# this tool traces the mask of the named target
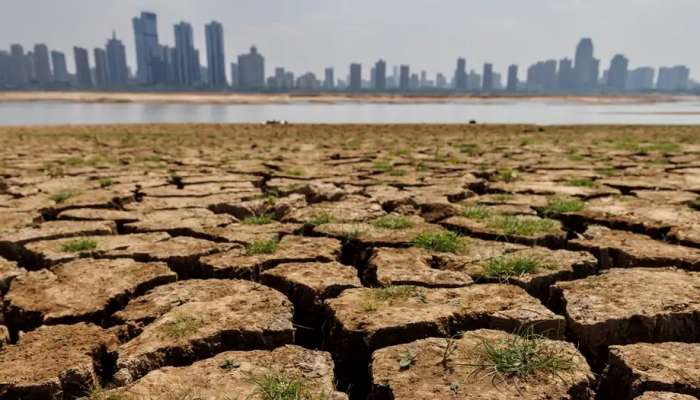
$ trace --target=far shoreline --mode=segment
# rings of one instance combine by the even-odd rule
[[[700,101],[700,95],[668,95],[660,94],[638,95],[591,95],[579,96],[557,95],[519,95],[505,94],[501,95],[455,94],[383,94],[361,93],[356,94],[342,93],[283,93],[279,94],[255,93],[167,92],[155,92],[39,91],[0,91],[0,103],[45,102],[121,104],[140,103],[222,105],[323,104],[417,104],[466,103],[493,103],[517,101],[555,102],[592,105],[645,104],[692,101]]]

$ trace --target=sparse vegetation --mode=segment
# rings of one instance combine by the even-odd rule
[[[192,336],[194,334],[205,325],[204,321],[190,316],[180,316],[173,320],[164,323],[158,326],[157,329],[159,333],[168,338],[175,339],[180,339]]]
[[[365,292],[365,297],[360,306],[364,312],[373,312],[379,309],[380,305],[385,303],[392,304],[396,302],[404,301],[411,298],[416,298],[422,301],[425,301],[424,292],[419,288],[415,286],[410,286],[391,286],[371,289]]]
[[[109,187],[113,185],[113,183],[112,179],[106,178],[102,179],[101,178],[98,182],[101,188],[105,188]]]
[[[67,200],[79,194],[77,191],[69,190],[62,190],[57,192],[56,192],[49,196],[49,200],[50,199],[58,204],[64,203]]]
[[[486,207],[480,206],[473,206],[465,208],[462,214],[466,218],[482,220],[489,218],[491,216],[491,212]]]
[[[251,378],[251,383],[255,385],[255,395],[254,399],[265,400],[329,400],[329,395],[325,393],[315,394],[316,388],[312,387],[308,382],[302,379],[292,377],[286,374],[280,372],[276,372],[261,376]]]
[[[250,216],[245,218],[241,221],[243,224],[250,225],[264,225],[269,224],[273,222],[273,218],[269,215],[265,214],[264,215],[254,216]]]
[[[265,240],[255,241],[251,243],[246,246],[246,255],[273,254],[277,249],[278,245],[278,241],[274,239]]]
[[[334,220],[333,219],[332,215],[326,212],[322,212],[313,216],[309,222],[312,226],[313,225],[317,226],[330,223]]]
[[[469,366],[475,368],[471,375],[483,375],[492,377],[495,382],[505,383],[512,381],[523,381],[541,374],[558,376],[563,373],[569,373],[575,370],[576,366],[571,355],[565,353],[555,345],[547,343],[545,338],[531,333],[525,333],[521,335],[516,334],[509,338],[494,342],[480,337],[482,354],[480,362]]]
[[[80,239],[75,239],[64,242],[61,246],[61,250],[65,252],[69,252],[74,253],[87,251],[96,249],[98,244],[95,240],[88,238],[78,238]]]
[[[506,255],[490,259],[484,266],[484,275],[488,277],[496,278],[500,281],[505,282],[511,278],[535,273],[544,269],[548,269],[552,268],[552,264],[546,260],[537,257],[516,255]]]
[[[414,246],[438,252],[458,253],[464,249],[466,245],[465,239],[461,236],[452,232],[436,232],[432,233],[423,233],[417,236],[413,241]]]
[[[494,181],[508,182],[512,182],[518,179],[519,179],[520,175],[518,171],[511,169],[507,168],[509,169],[503,169],[499,170],[495,176],[493,178]]]
[[[577,212],[582,211],[585,207],[585,202],[579,199],[571,198],[562,198],[556,197],[548,199],[547,205],[541,210],[541,214],[546,217],[553,217],[561,214],[573,212]]]
[[[372,225],[378,228],[397,230],[409,229],[416,225],[407,217],[399,215],[387,215],[382,217],[378,218],[371,222]]]
[[[489,221],[489,227],[499,230],[506,235],[529,236],[534,236],[545,233],[549,233],[555,230],[558,225],[556,221],[548,219],[544,219],[531,216],[508,215],[506,216],[500,216],[493,218]]]
[[[569,186],[576,187],[584,187],[591,188],[595,186],[595,182],[591,179],[587,178],[574,178],[576,179],[572,179],[568,180],[566,184]]]

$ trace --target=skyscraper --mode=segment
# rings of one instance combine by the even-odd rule
[[[559,61],[559,70],[557,80],[557,88],[562,91],[569,91],[574,89],[576,85],[575,76],[572,60],[568,58],[564,58]]]
[[[239,73],[238,77],[239,83],[239,87],[244,90],[248,90],[261,89],[265,87],[265,68],[264,57],[260,54],[255,46],[253,46],[248,54],[238,55],[238,69]]]
[[[483,69],[483,81],[482,90],[485,91],[490,91],[494,89],[493,69],[493,65],[489,63],[485,63]]]
[[[357,91],[362,89],[362,68],[361,64],[357,63],[350,64],[350,73],[349,84],[348,89],[350,90]]]
[[[51,51],[51,57],[53,69],[53,73],[54,81],[60,83],[68,83],[69,79],[67,68],[66,58],[64,53],[56,51]]]
[[[509,92],[516,92],[518,87],[518,66],[516,65],[511,65],[508,67],[507,90]]]
[[[646,91],[653,90],[654,88],[655,69],[651,67],[640,67],[629,72],[626,87],[627,90],[636,91]]]
[[[183,86],[191,86],[198,81],[197,77],[199,74],[199,62],[193,42],[193,35],[192,26],[188,23],[182,22],[174,26],[175,40],[175,46],[177,54],[176,67],[178,79],[178,83]]]
[[[85,89],[93,87],[90,68],[89,62],[89,58],[87,49],[78,47],[74,47],[74,54],[77,78],[79,87]]]
[[[37,81],[40,85],[45,85],[52,81],[52,76],[50,64],[49,53],[48,47],[44,44],[38,44],[34,46],[34,59],[35,77]]]
[[[95,68],[95,85],[99,88],[107,88],[110,83],[110,74],[108,69],[107,56],[106,51],[101,48],[94,48]]]
[[[466,59],[460,57],[457,61],[457,66],[455,72],[454,78],[454,82],[455,90],[460,91],[466,91],[468,87],[467,84]]]
[[[380,59],[375,65],[374,72],[374,89],[381,91],[386,90],[387,86],[386,69],[386,62]]]
[[[688,89],[689,83],[689,69],[684,66],[680,65],[673,67],[661,67],[659,71],[657,85],[657,90],[668,91],[676,91]]]
[[[590,38],[583,38],[579,43],[576,50],[574,72],[575,88],[580,91],[590,91],[596,88],[598,82],[599,70],[599,61],[595,59],[593,55],[594,51],[593,43]]]
[[[625,90],[627,82],[628,72],[628,68],[629,62],[627,58],[622,55],[618,54],[613,57],[608,74],[607,87],[612,90],[621,91]]]
[[[331,90],[335,88],[334,68],[330,67],[329,67],[325,69],[324,74],[324,81],[323,88],[327,90]]]
[[[230,78],[230,83],[232,88],[238,88],[239,86],[239,68],[237,63],[231,63],[231,67],[230,69],[231,73]]]
[[[29,80],[27,60],[22,46],[18,44],[14,44],[10,46],[11,67],[10,65],[9,82],[11,86],[18,87],[26,86]]]
[[[106,47],[107,63],[110,81],[109,79],[110,86],[114,87],[125,86],[128,82],[128,70],[125,47],[121,41],[116,38],[116,34],[114,31],[112,38],[108,40]]]
[[[227,85],[225,69],[224,39],[223,34],[223,28],[221,24],[213,20],[210,24],[206,25],[205,30],[207,53],[208,79],[209,86],[213,88],[223,88]]]
[[[402,91],[408,91],[410,88],[410,66],[406,65],[402,65],[400,66],[399,89]]]
[[[157,77],[155,76],[153,68],[154,60],[161,56],[161,49],[158,42],[157,19],[156,14],[149,12],[142,12],[140,17],[136,17],[132,20],[135,38],[135,45],[137,60],[137,75],[138,81],[144,84],[151,84],[155,82]]]

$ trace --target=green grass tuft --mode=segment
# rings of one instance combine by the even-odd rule
[[[484,266],[484,274],[489,277],[497,278],[500,281],[506,281],[513,277],[521,276],[538,272],[543,269],[547,269],[552,268],[550,264],[544,260],[536,257],[529,256],[507,255],[490,259]]]
[[[371,223],[374,227],[395,230],[400,230],[412,228],[416,225],[410,220],[410,219],[404,216],[387,215],[376,219]]]
[[[328,400],[330,396],[324,393],[315,395],[308,382],[301,379],[291,377],[283,373],[271,373],[266,375],[251,378],[251,383],[255,385],[255,399],[266,400]]]
[[[544,337],[530,333],[523,335],[514,335],[510,338],[496,341],[491,341],[481,338],[482,355],[480,362],[471,366],[476,368],[472,375],[484,374],[492,377],[495,381],[506,382],[513,380],[521,381],[539,375],[558,376],[563,373],[569,373],[575,370],[576,366],[572,356],[564,353],[560,348],[547,343]]]
[[[486,208],[482,206],[475,206],[471,207],[465,208],[462,215],[467,218],[471,219],[475,219],[482,220],[487,219],[491,216],[491,212]]]
[[[595,182],[591,179],[587,178],[575,178],[577,179],[572,179],[566,182],[567,186],[580,187],[584,187],[591,188],[595,186]]]
[[[424,233],[417,236],[414,240],[413,245],[422,248],[438,252],[458,253],[464,249],[466,245],[465,239],[461,236],[452,232],[438,232],[436,233]]]
[[[264,225],[272,223],[273,221],[272,217],[268,215],[262,215],[260,216],[252,216],[244,218],[241,222],[244,224],[249,225]]]
[[[544,233],[548,233],[554,231],[558,226],[556,221],[548,219],[544,219],[528,216],[512,216],[502,216],[492,219],[489,223],[490,227],[501,231],[506,235],[533,236]]]
[[[551,217],[559,215],[564,213],[577,212],[582,211],[585,207],[585,202],[581,200],[577,199],[555,198],[550,198],[548,202],[547,206],[542,209],[541,213],[546,217]]]
[[[105,188],[109,187],[113,185],[113,183],[112,179],[106,178],[104,179],[100,179],[98,182],[101,188]]]
[[[512,182],[518,179],[520,176],[519,172],[515,170],[511,169],[500,169],[493,179],[496,181],[507,182]]]
[[[266,240],[255,241],[251,243],[246,246],[246,255],[272,254],[277,250],[278,245],[278,241],[274,239]]]
[[[49,198],[50,199],[59,204],[60,204],[64,202],[72,197],[77,196],[78,192],[70,190],[62,190],[52,194]]]
[[[313,216],[309,222],[312,225],[318,226],[330,223],[333,221],[333,216],[326,212],[322,212]]]
[[[84,251],[93,250],[97,248],[97,243],[95,240],[86,238],[77,239],[71,240],[62,244],[61,249],[62,251],[67,252],[75,253]]]

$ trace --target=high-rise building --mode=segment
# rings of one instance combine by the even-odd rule
[[[105,50],[101,48],[94,48],[95,70],[95,85],[99,88],[107,88],[110,84],[110,73],[108,68],[107,55]]]
[[[429,84],[427,76],[427,72],[426,70],[422,70],[420,74],[420,80],[419,87],[421,88],[425,88],[429,87]]]
[[[608,89],[619,91],[624,91],[627,85],[628,69],[629,62],[627,58],[619,54],[613,57],[607,77],[607,85]]]
[[[238,88],[239,86],[239,71],[238,64],[236,63],[231,63],[231,69],[230,67],[231,72],[230,79],[230,83],[232,88]]]
[[[406,65],[402,65],[400,66],[399,89],[402,91],[408,91],[410,88],[410,66]]]
[[[357,91],[362,89],[362,65],[358,63],[354,63],[350,65],[349,85],[348,89],[353,91]]]
[[[22,46],[18,44],[12,44],[10,48],[10,55],[11,61],[9,76],[9,85],[16,87],[21,87],[26,86],[29,80],[27,60]]]
[[[264,57],[260,54],[255,46],[253,46],[248,54],[238,56],[238,73],[239,87],[244,90],[252,90],[265,88],[265,70]]]
[[[152,84],[161,78],[155,75],[153,66],[161,55],[161,47],[158,42],[157,17],[155,13],[147,12],[142,12],[140,17],[135,17],[132,21],[134,32],[137,63],[137,78],[140,83],[145,84]]]
[[[477,89],[482,87],[482,75],[477,73],[473,70],[471,70],[468,75],[467,78],[467,82],[468,88],[477,88]]]
[[[65,54],[61,52],[55,51],[51,51],[51,57],[53,69],[53,73],[54,81],[60,83],[65,83],[69,82],[69,75],[67,70],[67,66]]]
[[[490,63],[485,63],[483,67],[483,78],[482,91],[490,91],[494,89],[493,65]]]
[[[213,20],[210,24],[206,25],[205,30],[207,53],[208,79],[209,86],[213,88],[223,88],[227,85],[225,69],[225,64],[223,25]]]
[[[74,47],[74,54],[76,71],[78,86],[83,89],[92,88],[93,85],[92,80],[90,66],[89,61],[89,57],[87,49],[78,47]]]
[[[118,87],[126,85],[128,82],[128,70],[125,47],[121,41],[116,38],[116,32],[113,32],[112,38],[108,40],[106,47],[107,64],[107,68],[109,72],[109,85],[113,87]]]
[[[654,88],[655,69],[651,67],[642,67],[629,71],[627,80],[626,89],[632,91],[646,91],[653,90]]]
[[[324,81],[323,88],[327,90],[331,90],[335,88],[334,68],[330,67],[329,67],[325,69],[324,74]]]
[[[674,91],[687,90],[689,86],[689,76],[690,72],[687,67],[681,65],[673,67],[661,67],[659,70],[657,85],[657,90],[666,91]]]
[[[559,69],[557,79],[557,88],[562,91],[569,91],[575,89],[576,85],[575,74],[572,60],[568,58],[564,58],[559,61]]]
[[[598,83],[599,69],[599,60],[594,59],[594,49],[592,40],[589,38],[584,38],[579,43],[576,50],[574,70],[575,88],[579,91],[590,91],[595,89]]]
[[[44,44],[38,44],[34,46],[33,61],[34,61],[35,77],[38,84],[42,85],[46,85],[52,81],[52,74],[50,65],[49,52],[48,47]]]
[[[439,72],[436,76],[436,87],[440,89],[447,89],[448,87],[448,83],[446,78],[444,74],[440,73]]]
[[[508,72],[507,85],[506,90],[509,92],[516,92],[518,88],[518,66],[516,65],[510,65],[508,68]]]
[[[466,91],[468,88],[467,81],[466,62],[466,58],[459,58],[457,61],[457,65],[454,76],[454,86],[455,90],[460,91]]]
[[[374,77],[374,89],[381,91],[386,90],[387,86],[386,63],[385,61],[380,59],[375,65],[374,70],[373,79]]]
[[[175,40],[175,46],[177,57],[176,62],[177,80],[180,85],[185,86],[191,86],[199,81],[200,69],[198,54],[194,48],[194,44],[192,27],[189,23],[181,22],[174,26]]]

